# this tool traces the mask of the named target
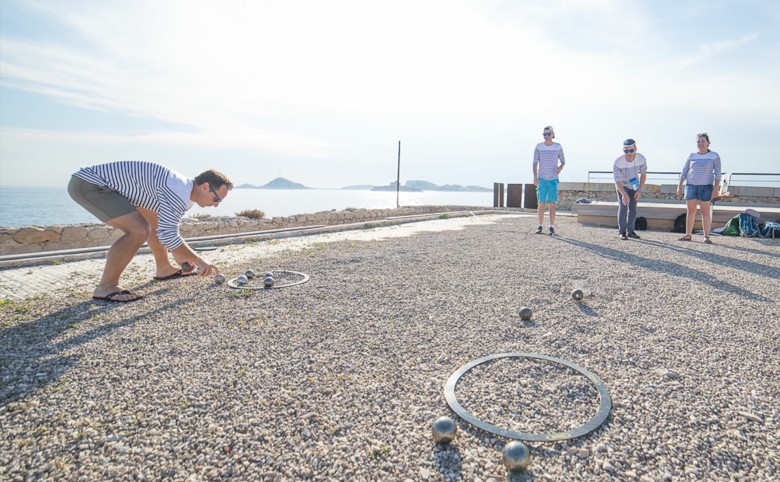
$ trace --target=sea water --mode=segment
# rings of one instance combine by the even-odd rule
[[[203,214],[219,216],[232,216],[241,211],[256,209],[264,211],[267,218],[350,208],[385,209],[396,207],[396,191],[384,191],[327,189],[285,190],[255,189],[233,189],[219,206],[202,208],[195,204],[184,216]],[[100,222],[69,197],[66,187],[0,187],[0,226],[14,226],[95,223]],[[452,192],[427,191],[423,192],[400,192],[400,206],[435,205],[491,207],[492,203],[492,192]]]

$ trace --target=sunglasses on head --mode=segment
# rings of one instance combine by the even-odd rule
[[[625,148],[623,149],[625,153],[632,153],[636,152],[636,148],[633,148],[629,149]]]
[[[215,189],[211,186],[209,188],[212,193],[213,193],[215,197],[214,196],[213,202],[218,203],[219,203],[223,200],[222,199],[217,193]]]

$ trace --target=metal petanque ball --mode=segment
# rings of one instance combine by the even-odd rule
[[[264,287],[266,288],[270,288],[274,286],[275,282],[273,278],[274,277],[265,277],[263,283],[264,281]]]
[[[530,452],[528,448],[524,443],[517,441],[511,441],[504,446],[502,459],[503,463],[509,471],[514,471],[525,470],[530,463]]]
[[[457,430],[457,426],[453,420],[449,417],[443,416],[434,421],[432,428],[432,434],[434,439],[437,444],[449,444],[455,438]]]
[[[584,295],[583,291],[579,289],[575,289],[572,293],[572,298],[576,301],[581,301],[584,297]]]
[[[267,272],[264,274],[264,278],[273,278],[273,273],[271,272]]]
[[[255,278],[255,274],[254,270],[250,269],[247,269],[245,272],[245,276],[249,279],[253,279]]]
[[[226,279],[224,275],[222,274],[216,274],[214,277],[214,281],[215,283],[220,285],[224,283],[225,283]]]
[[[184,262],[181,266],[181,270],[186,273],[192,271],[196,267],[188,262]]]
[[[241,275],[236,278],[236,283],[239,285],[243,285],[247,284],[248,280],[248,279],[245,275]]]
[[[519,317],[520,315],[521,320],[528,321],[532,318],[532,309],[529,307],[522,307],[519,312]]]

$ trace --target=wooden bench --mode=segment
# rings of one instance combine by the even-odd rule
[[[686,207],[683,201],[676,203],[644,203],[640,199],[637,210],[637,216],[644,217],[647,221],[649,230],[671,231],[678,216],[687,212]],[[618,202],[595,202],[588,204],[573,204],[572,211],[577,217],[579,223],[612,227],[617,228],[617,220]],[[743,206],[721,205],[716,202],[713,206],[713,228],[721,227],[732,218],[751,206]],[[761,214],[761,220],[780,220],[780,208],[770,207],[752,207]],[[697,211],[694,230],[702,230],[700,213]]]

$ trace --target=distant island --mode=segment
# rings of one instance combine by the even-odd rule
[[[280,177],[271,181],[266,184],[261,186],[257,186],[249,184],[243,184],[235,187],[238,189],[277,189],[281,190],[304,189],[313,189],[302,184],[293,182],[284,178]]]
[[[430,182],[421,180],[410,180],[400,187],[400,191],[409,192],[437,191],[444,192],[492,192],[492,189],[472,185],[466,186],[448,184],[440,186]],[[384,186],[375,186],[370,189],[373,191],[396,191],[397,182],[392,182]]]
[[[400,191],[409,192],[437,191],[444,192],[492,192],[492,189],[472,185],[464,186],[453,184],[446,184],[440,186],[430,182],[421,180],[410,180],[400,187]],[[289,180],[281,177],[279,177],[261,186],[254,185],[246,183],[236,186],[236,189],[270,189],[289,190],[316,189]],[[388,184],[383,186],[363,185],[353,185],[339,188],[345,190],[396,191],[396,182],[393,181]]]

